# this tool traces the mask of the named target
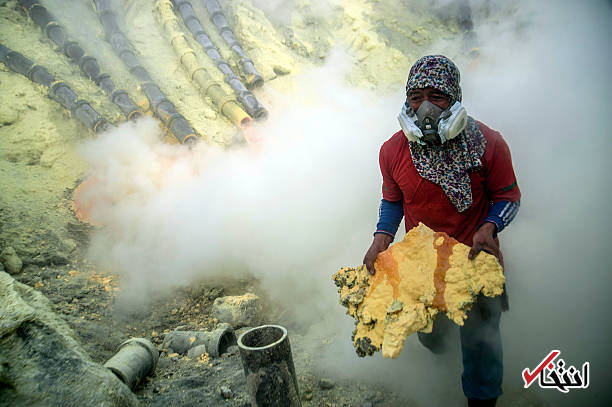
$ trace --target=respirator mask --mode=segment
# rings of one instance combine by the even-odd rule
[[[449,108],[445,110],[426,100],[422,103],[417,111],[412,115],[408,115],[407,108],[404,104],[398,118],[398,120],[403,131],[408,140],[424,145],[430,146],[443,144],[447,141],[457,137],[465,128],[467,124],[467,113],[464,107],[457,101]]]

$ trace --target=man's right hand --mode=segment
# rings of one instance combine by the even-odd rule
[[[366,266],[370,274],[375,275],[374,262],[378,254],[383,251],[387,249],[393,240],[393,237],[387,234],[381,233],[377,233],[374,235],[374,239],[363,260],[363,262]]]

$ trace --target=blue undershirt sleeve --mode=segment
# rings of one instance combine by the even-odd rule
[[[398,201],[392,202],[382,198],[379,210],[379,220],[375,234],[379,233],[383,233],[394,237],[403,217],[403,206],[402,201]]]
[[[511,201],[504,200],[502,201],[496,202],[491,206],[485,219],[483,223],[490,222],[495,224],[497,228],[497,233],[501,232],[514,218],[516,215],[520,206],[520,201],[513,202]]]

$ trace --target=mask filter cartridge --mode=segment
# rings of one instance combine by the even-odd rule
[[[438,134],[438,122],[443,109],[426,100],[420,106],[416,113],[418,119],[416,123],[419,128],[420,128],[423,135],[423,141],[428,144],[438,145],[441,144],[441,140]]]

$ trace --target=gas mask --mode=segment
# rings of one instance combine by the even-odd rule
[[[406,106],[402,107],[398,120],[403,131],[408,140],[429,146],[440,145],[458,136],[465,128],[467,124],[467,113],[464,107],[457,101],[449,108],[444,110],[428,101],[424,101],[414,115],[408,115]]]

